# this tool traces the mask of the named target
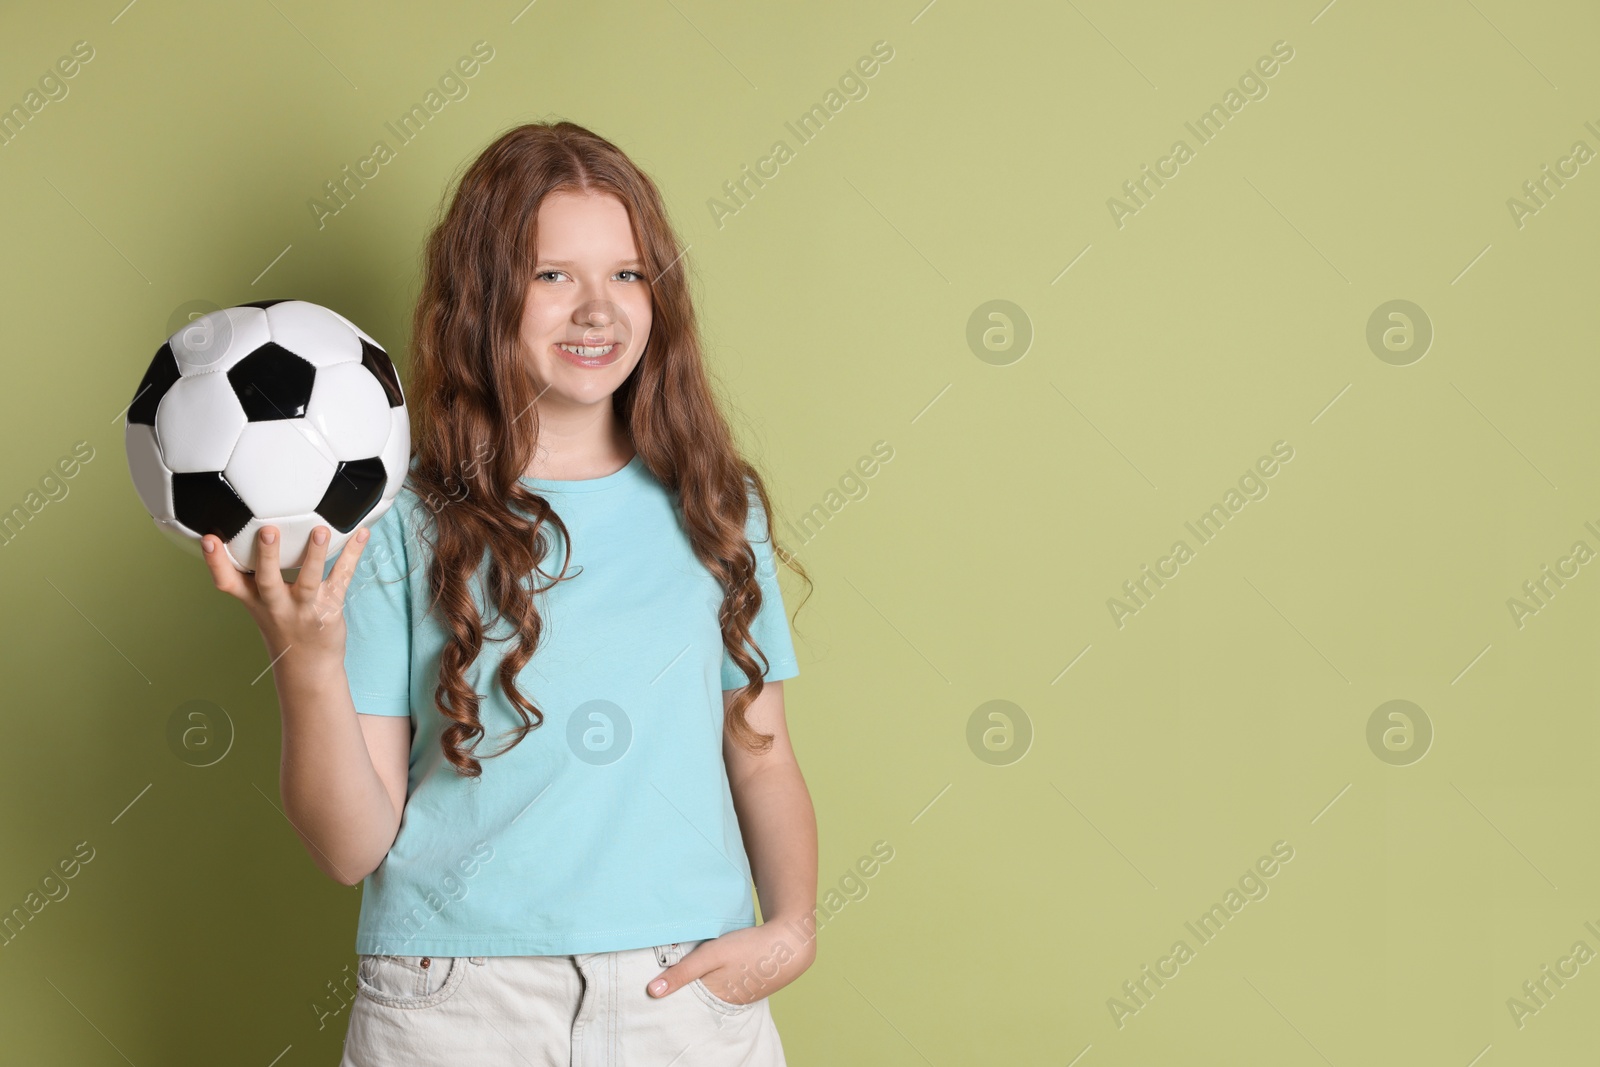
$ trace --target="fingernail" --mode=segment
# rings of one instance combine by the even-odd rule
[[[369,532],[367,528],[363,528],[356,534],[356,539],[358,543],[364,543],[368,540]]]
[[[264,528],[261,533],[261,541],[264,543],[273,543],[276,539],[276,531],[270,528]]]
[[[328,536],[326,529],[318,527],[313,533],[313,539],[316,544],[321,545],[327,542]]]
[[[664,978],[658,978],[649,985],[649,992],[654,996],[660,996],[665,992],[668,984]]]
[[[205,553],[210,554],[214,552],[214,542],[209,538],[202,539],[202,546]]]

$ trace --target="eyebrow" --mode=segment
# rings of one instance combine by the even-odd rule
[[[551,266],[570,267],[575,265],[572,261],[540,258],[536,261],[538,265]],[[644,262],[639,259],[631,259],[614,264],[618,267],[644,267]]]

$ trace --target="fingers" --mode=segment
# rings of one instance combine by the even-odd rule
[[[669,969],[648,984],[647,993],[654,999],[665,997],[698,980],[717,998],[733,1004],[747,1003],[747,1000],[737,999],[740,995],[735,993],[712,990],[710,985],[706,980],[711,971],[698,974],[678,970],[679,965]]]
[[[370,529],[362,526],[344,547],[329,577],[333,590],[342,598],[353,579],[353,575],[370,535]]]
[[[247,576],[238,570],[228,556],[220,539],[214,535],[203,536],[201,542],[207,565],[217,589],[247,602],[254,600],[255,594]]]
[[[287,588],[282,578],[280,564],[280,541],[276,527],[267,524],[258,531],[257,565],[255,575],[257,589],[261,600],[269,605],[282,602],[287,596]]]
[[[313,592],[322,582],[328,546],[330,539],[329,527],[320,525],[313,529],[302,566],[295,582],[295,590],[302,592]]]
[[[697,956],[697,949],[663,971],[647,985],[647,993],[654,998],[663,997],[690,983],[718,965],[705,956]]]
[[[647,987],[647,991],[650,996],[656,998],[661,998],[685,984],[690,980],[686,978],[680,979],[675,972],[676,968],[669,968],[666,972],[652,981]]]

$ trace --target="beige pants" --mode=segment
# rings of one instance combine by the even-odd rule
[[[658,1000],[646,994],[647,983],[702,942],[693,941],[650,948],[564,956],[439,957],[361,955],[341,1067],[433,1067],[456,1064],[489,1067],[784,1067],[786,1060],[766,997],[742,1006],[723,1001],[698,979]]]

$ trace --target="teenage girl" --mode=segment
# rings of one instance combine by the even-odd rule
[[[706,378],[681,248],[653,182],[610,142],[573,123],[521,125],[498,138],[469,166],[427,245],[411,360],[414,457],[395,504],[330,562],[319,526],[296,581],[284,583],[273,526],[260,530],[260,570],[243,576],[204,538],[215,586],[242,601],[260,628],[272,661],[283,721],[282,796],[286,812],[319,868],[340,883],[363,886],[357,936],[358,972],[343,1065],[780,1065],[785,1059],[767,1000],[815,960],[816,829],[813,808],[786,730],[782,680],[799,673],[777,579],[765,484],[738,452]],[[752,875],[764,921],[755,923]]]

